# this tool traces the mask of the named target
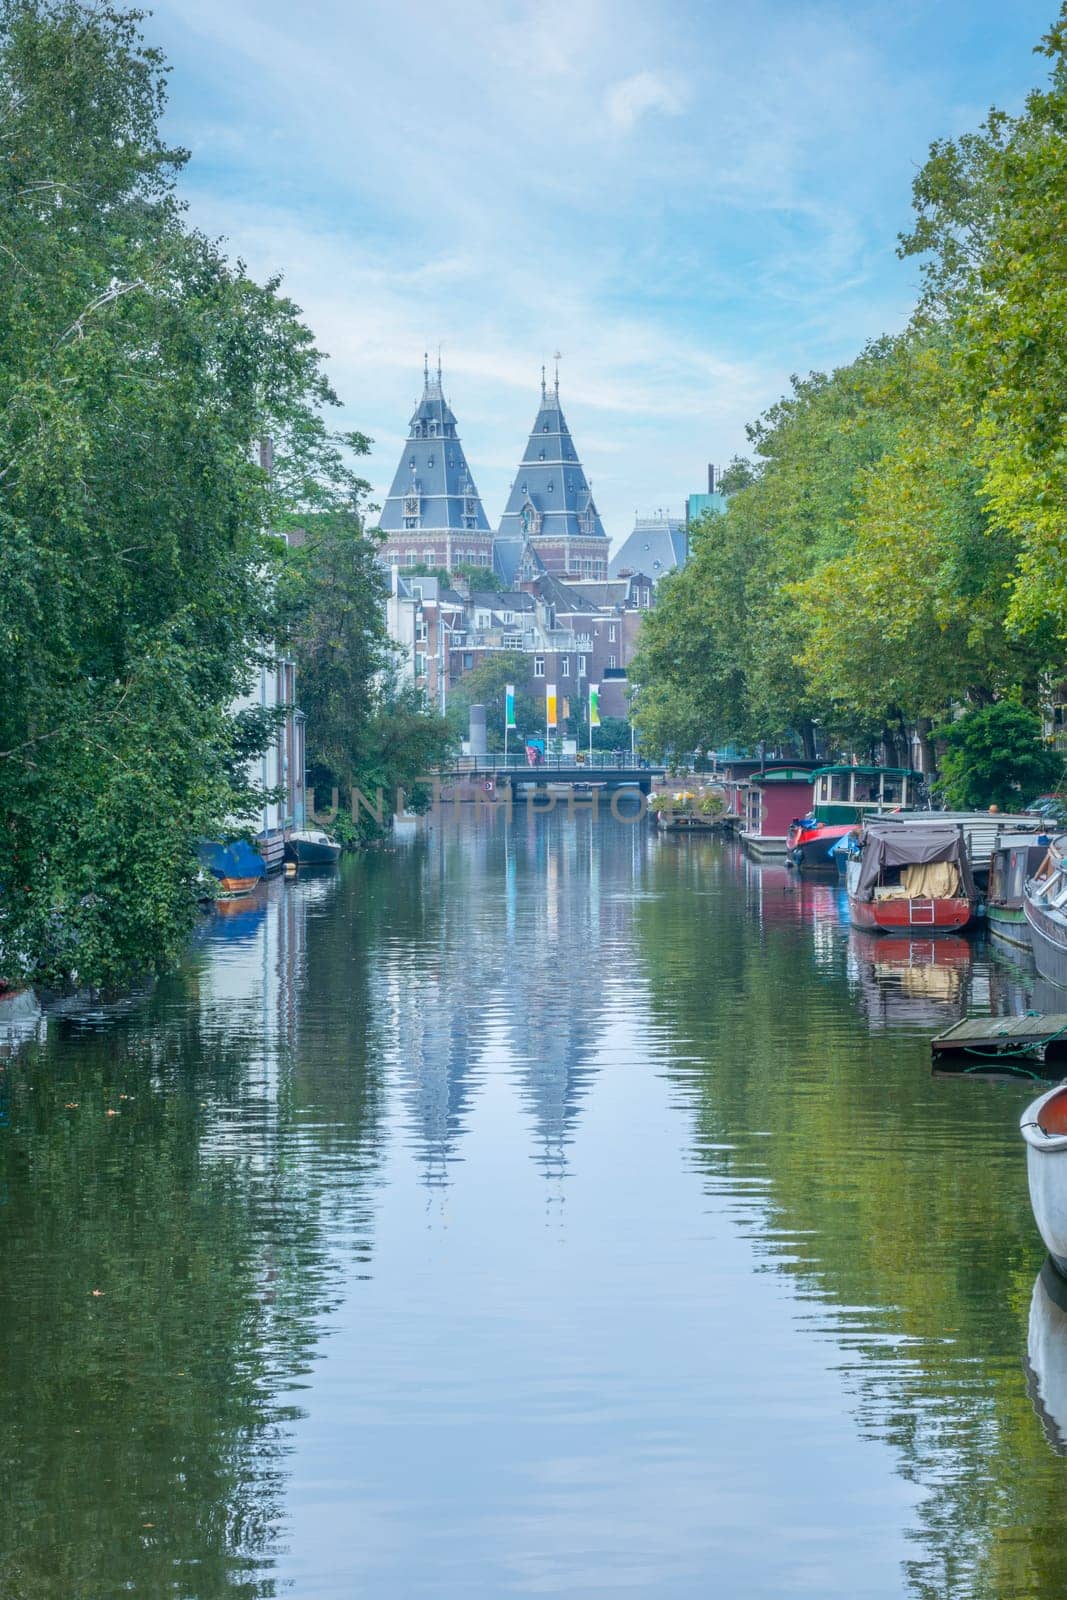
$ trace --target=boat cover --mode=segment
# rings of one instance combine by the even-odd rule
[[[202,840],[198,846],[198,856],[203,866],[219,879],[237,879],[260,878],[265,876],[266,868],[262,857],[245,840],[237,840],[226,843],[216,841]]]
[[[862,853],[859,873],[853,893],[858,900],[868,901],[872,899],[883,870],[892,867],[904,868],[930,863],[953,863],[959,871],[959,894],[974,899],[975,891],[970,864],[960,828],[956,824],[933,823],[923,826],[914,825],[903,828],[894,823],[872,823],[865,827],[862,838]]]

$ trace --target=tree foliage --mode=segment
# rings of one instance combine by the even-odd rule
[[[1020,117],[993,112],[979,131],[936,143],[914,184],[915,222],[901,252],[922,258],[923,292],[906,333],[874,342],[848,366],[801,380],[749,430],[754,460],[734,463],[728,512],[697,529],[690,566],[661,587],[660,611],[648,620],[633,673],[641,733],[652,746],[760,739],[809,745],[818,726],[825,746],[903,745],[909,729],[923,737],[952,709],[1012,699],[1038,710],[1063,667],[1067,612],[1067,415],[1062,400],[1067,378],[1067,6],[1041,46],[1052,67],[1049,88],[1031,94]]]
[[[271,735],[265,719],[229,711],[272,648],[273,582],[281,551],[268,532],[285,509],[331,507],[357,493],[346,441],[330,434],[322,417],[334,399],[311,335],[276,280],[260,285],[185,222],[174,184],[187,156],[163,143],[158,126],[165,100],[166,64],[139,36],[140,14],[68,0],[0,0],[0,672],[0,818],[7,846],[0,890],[0,977],[107,985],[169,963],[195,916],[195,842],[254,810],[245,762]],[[260,470],[259,441],[273,440],[274,471]]]
[[[936,732],[944,744],[940,786],[948,805],[962,809],[995,805],[1002,810],[1018,810],[1043,789],[1062,781],[1064,759],[1044,743],[1040,719],[1021,706],[1006,700],[972,710]]]

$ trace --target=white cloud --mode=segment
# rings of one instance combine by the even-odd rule
[[[605,94],[605,109],[610,123],[619,132],[628,134],[645,114],[655,111],[674,116],[680,115],[684,107],[685,95],[661,74],[650,71],[642,71],[612,84]]]

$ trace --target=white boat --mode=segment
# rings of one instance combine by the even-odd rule
[[[1027,1166],[1031,1205],[1037,1227],[1053,1261],[1060,1271],[1067,1276],[1067,1082],[1047,1091],[1028,1105],[1020,1120],[1020,1130],[1027,1147]]]
[[[1050,844],[1045,858],[1032,878],[1026,881],[1023,893],[1023,908],[1030,932],[1031,945],[1038,974],[1062,988],[1067,986],[1067,837],[1059,836]]]

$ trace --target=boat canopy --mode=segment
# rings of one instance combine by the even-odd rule
[[[204,868],[219,879],[239,879],[260,878],[265,876],[266,868],[262,857],[244,839],[227,842],[201,840],[197,850],[199,859]]]
[[[854,892],[856,899],[871,901],[884,869],[934,863],[952,863],[958,868],[961,896],[973,899],[975,890],[970,863],[961,830],[956,825],[931,823],[921,827],[916,825],[903,828],[892,822],[870,822],[864,829],[861,841],[861,864]]]

